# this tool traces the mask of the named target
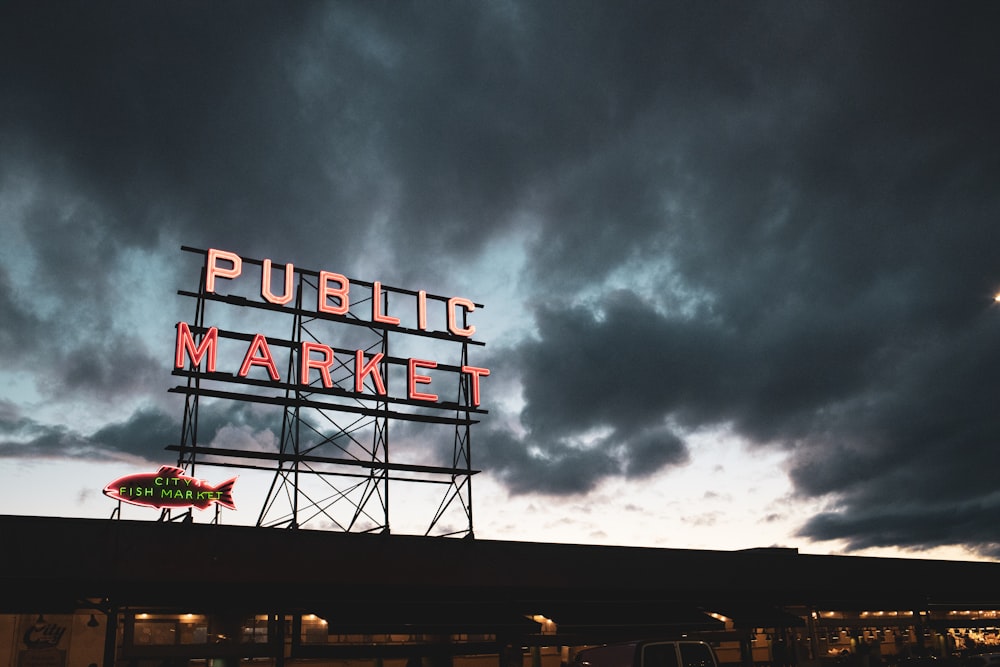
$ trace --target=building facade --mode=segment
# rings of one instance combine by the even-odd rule
[[[621,640],[688,636],[710,641],[722,663],[735,666],[916,665],[929,660],[955,661],[1000,644],[1000,563],[802,555],[791,549],[758,549],[730,552],[509,542],[180,523],[0,516],[5,547],[0,553],[0,660],[13,667],[232,667],[237,665],[335,667],[491,666],[555,667],[570,662],[580,647]]]

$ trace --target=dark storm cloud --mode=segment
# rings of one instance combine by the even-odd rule
[[[519,438],[507,431],[489,430],[477,437],[475,463],[497,477],[514,493],[539,493],[555,495],[582,494],[593,490],[602,479],[619,475],[629,478],[643,478],[652,475],[667,465],[681,465],[688,461],[688,452],[682,441],[667,429],[655,429],[629,436],[614,432],[584,446],[564,438]]]
[[[804,537],[847,539],[853,546],[967,543],[991,552],[1000,537],[978,513],[988,507],[998,422],[990,402],[1000,370],[1000,313],[983,305],[997,285],[1000,154],[996,12],[991,6],[942,7],[931,3],[294,3],[20,3],[0,8],[0,203],[4,227],[24,238],[23,264],[0,272],[0,340],[7,369],[35,369],[59,398],[119,400],[154,388],[169,359],[121,325],[102,333],[101,318],[120,298],[109,276],[132,251],[163,252],[163,244],[213,245],[310,267],[364,267],[363,276],[404,281],[440,273],[511,234],[528,241],[518,304],[488,304],[534,317],[535,335],[492,354],[489,390],[524,396],[524,409],[513,415],[495,409],[477,436],[477,462],[518,492],[584,493],[611,476],[642,477],[688,461],[687,434],[721,425],[753,444],[786,448],[798,494],[830,498],[837,511],[806,522]],[[4,414],[5,456],[25,443],[69,456],[83,447],[153,456],[152,442],[177,439],[167,413],[136,406],[130,416],[89,435]],[[268,423],[258,414],[223,411],[206,428],[215,435],[228,424],[258,432]],[[44,303],[26,297],[21,278],[29,274]],[[57,311],[75,326],[55,328]]]
[[[766,334],[738,330],[720,317],[715,323],[662,315],[628,293],[612,294],[599,316],[584,308],[539,312],[538,339],[493,358],[496,373],[518,374],[525,382],[525,408],[519,413],[523,434],[487,432],[477,439],[477,464],[499,473],[513,491],[576,495],[594,487],[601,479],[639,469],[648,474],[686,461],[684,434],[708,425],[722,425],[752,442],[789,449],[791,477],[799,495],[836,498],[836,511],[807,520],[801,535],[818,539],[844,539],[853,547],[894,546],[920,548],[963,542],[995,557],[1000,534],[988,519],[995,504],[993,474],[1000,462],[995,442],[1000,423],[995,407],[994,380],[1000,372],[1000,312],[978,302],[979,317],[967,323],[968,331],[953,338],[899,327],[882,319],[883,329],[872,332],[860,319],[826,334],[827,318],[809,330],[774,326],[774,313],[762,312],[758,324]],[[659,439],[629,438],[635,430],[654,429],[661,422]],[[839,345],[840,338],[863,337],[867,344]],[[584,445],[587,433],[610,433]]]
[[[181,420],[179,414],[169,414],[157,409],[147,409],[136,410],[127,420],[106,426],[90,436],[90,440],[100,449],[139,455],[151,462],[160,462],[176,457],[175,453],[165,450],[166,445],[179,445],[181,434]],[[250,404],[228,402],[223,404],[211,403],[203,405],[199,413],[199,444],[209,445],[224,427],[246,427],[250,432],[273,428],[280,428],[280,423],[257,414]],[[254,450],[254,444],[246,440],[241,442],[229,441],[226,446]]]
[[[173,418],[154,410],[140,410],[125,422],[109,424],[91,435],[80,433],[67,426],[41,423],[23,416],[0,415],[0,457],[64,458],[94,460],[111,460],[137,457],[152,461],[164,460],[163,446],[165,442],[176,440],[180,427]]]
[[[9,273],[0,265],[0,321],[4,322],[0,330],[0,354],[5,363],[9,363],[23,353],[19,348],[23,340],[28,340],[39,331],[40,319],[23,303],[10,279]]]
[[[168,377],[164,368],[162,356],[154,356],[148,352],[143,340],[133,335],[101,339],[84,345],[82,349],[71,351],[62,357],[61,374],[57,381],[43,379],[38,383],[48,390],[53,397],[62,397],[80,391],[91,392],[93,397],[105,400],[113,400],[119,396],[144,392],[161,388]]]
[[[42,423],[22,415],[20,410],[6,409],[0,415],[0,457],[75,458],[106,458],[87,437],[64,425],[55,425]]]
[[[27,417],[10,402],[0,401],[0,458],[9,457],[78,458],[92,460],[124,460],[138,457],[151,463],[161,463],[176,459],[176,453],[165,449],[169,445],[179,445],[181,434],[181,416],[152,407],[139,408],[122,421],[111,422],[91,433],[81,433],[67,426],[42,423]],[[251,439],[252,434],[280,427],[271,416],[258,413],[250,404],[230,403],[210,403],[202,408],[199,426],[200,444],[209,444],[225,427],[244,427],[228,439],[225,446],[252,450],[258,447]]]
[[[6,238],[23,238],[24,245],[7,270],[18,272],[17,287],[9,280],[3,284],[3,338],[16,337],[16,345],[3,346],[11,357],[6,367],[37,371],[42,390],[52,400],[122,400],[163,390],[167,355],[150,348],[149,313],[129,312],[125,296],[139,287],[114,283],[125,274],[130,250],[155,251],[163,237],[205,243],[241,239],[237,247],[248,253],[265,234],[274,239],[289,220],[281,212],[309,221],[316,217],[309,197],[290,195],[287,188],[315,187],[323,166],[315,163],[315,128],[304,128],[286,147],[284,135],[297,116],[287,75],[294,46],[284,41],[284,30],[298,31],[310,10],[307,4],[245,12],[233,5],[111,4],[98,7],[72,1],[47,4],[6,3],[0,11],[0,95],[5,101],[0,114],[0,193],[6,201],[3,224]],[[285,165],[297,177],[274,178],[284,146],[293,162]],[[172,296],[171,274],[160,267],[165,296]],[[149,293],[148,304],[162,297]]]
[[[14,156],[38,169],[64,176],[102,213],[98,224],[121,244],[148,246],[155,243],[165,225],[193,234],[208,224],[215,230],[210,237],[247,229],[254,237],[287,221],[282,212],[304,206],[303,197],[292,197],[286,189],[321,171],[303,136],[294,145],[282,146],[286,125],[296,124],[295,108],[284,103],[295,96],[282,72],[285,31],[299,29],[310,8],[306,3],[285,7],[259,5],[255,11],[236,11],[236,4],[111,3],[98,7],[67,1],[34,8],[30,3],[8,3],[4,10],[3,46],[4,130]],[[283,166],[274,160],[284,147],[290,149],[299,178],[274,180],[273,172]]]
[[[807,5],[806,13],[822,9],[824,31],[804,15],[766,16],[775,5],[762,5],[763,32],[740,33],[718,45],[728,58],[694,90],[663,86],[681,108],[666,104],[639,111],[629,147],[617,146],[565,176],[543,205],[549,221],[538,237],[532,278],[565,298],[535,311],[538,337],[500,355],[493,363],[525,380],[524,434],[513,443],[489,437],[507,477],[523,480],[535,463],[560,457],[567,439],[600,428],[620,430],[668,420],[677,435],[706,425],[725,425],[749,441],[788,448],[792,479],[802,496],[830,496],[838,510],[805,523],[803,537],[846,539],[853,547],[966,543],[995,555],[999,531],[979,514],[989,507],[999,421],[992,406],[999,361],[1000,312],[987,306],[997,284],[1000,140],[991,127],[997,110],[998,51],[980,15],[939,14],[922,5],[885,5],[843,17],[834,6]],[[624,260],[644,295],[606,293],[596,305],[567,306],[574,289],[621,271]],[[617,470],[595,465],[576,474],[590,483]],[[542,491],[577,492],[557,479],[537,481]]]
[[[90,458],[95,452],[85,438],[60,425],[42,425],[26,420],[20,423],[8,424],[0,424],[0,429],[3,433],[3,440],[0,440],[0,456],[9,457],[53,458]],[[18,436],[18,440],[7,440],[8,435]],[[28,436],[27,440],[20,440],[24,436]]]
[[[121,452],[139,456],[149,461],[161,461],[167,457],[164,446],[177,442],[180,431],[179,421],[175,416],[169,415],[155,409],[143,409],[135,412],[125,421],[110,424],[98,430],[89,437],[95,447],[111,452]]]
[[[95,9],[82,3],[57,3],[40,9],[19,2],[5,7],[3,93],[9,102],[3,128],[13,158],[47,175],[60,174],[103,213],[101,222],[120,243],[150,246],[168,230],[209,243],[237,244],[246,252],[301,257],[306,239],[330,239],[323,256],[333,261],[350,258],[370,235],[417,267],[439,252],[476,251],[501,232],[525,206],[546,205],[547,191],[619,142],[654,112],[657,124],[675,136],[702,113],[694,106],[748,87],[751,73],[739,70],[740,49],[705,49],[700,34],[722,35],[730,23],[749,33],[768,26],[764,17],[739,6],[671,7],[633,5],[623,12],[606,3],[443,4],[431,10],[420,3],[255,5],[251,12],[238,3],[111,3]],[[654,218],[618,208],[634,198],[655,207],[656,196],[624,181],[613,194],[604,181],[595,192],[609,194],[601,205],[641,231]],[[772,28],[767,39],[781,42],[782,32]],[[781,58],[780,44],[765,55]],[[607,262],[621,258],[608,247]]]
[[[108,252],[116,243],[92,216],[78,210],[67,211],[50,201],[36,203],[24,210],[25,234],[35,249],[35,267],[30,269],[21,264],[10,268],[21,273],[16,276],[0,267],[0,316],[4,320],[0,332],[0,354],[5,368],[33,372],[39,389],[52,400],[76,398],[82,394],[93,399],[108,400],[146,392],[161,383],[165,375],[164,361],[150,352],[148,342],[136,332],[116,330],[112,323],[116,300],[124,295],[108,269]]]

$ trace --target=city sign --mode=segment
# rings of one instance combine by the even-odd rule
[[[116,500],[136,505],[160,509],[167,508],[186,508],[191,507],[203,510],[213,505],[217,505],[235,510],[232,494],[232,488],[237,478],[233,478],[214,486],[207,482],[190,476],[181,468],[163,465],[154,473],[139,473],[123,476],[108,484],[102,492],[108,496]]]

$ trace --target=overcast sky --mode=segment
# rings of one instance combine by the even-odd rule
[[[475,363],[493,372],[482,384],[486,416],[472,434],[478,489],[477,536],[496,538],[727,548],[779,545],[817,552],[958,553],[971,558],[1000,558],[1000,307],[992,302],[1000,287],[1000,9],[996,4],[899,2],[145,2],[25,2],[0,4],[0,455],[6,481],[0,511],[107,516],[114,506],[99,491],[111,479],[74,474],[98,462],[125,474],[172,461],[162,446],[179,439],[183,400],[170,393],[174,325],[194,311],[175,291],[196,287],[197,260],[179,246],[210,247],[478,301]],[[30,494],[70,471],[59,485],[73,507],[25,505]],[[272,427],[247,419],[225,432],[259,439]]]

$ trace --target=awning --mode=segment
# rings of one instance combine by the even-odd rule
[[[734,628],[742,629],[759,627],[766,628],[792,628],[803,627],[807,625],[805,620],[799,616],[785,611],[779,607],[768,605],[728,605],[721,608],[714,608],[709,610],[732,620]]]
[[[976,617],[960,615],[944,619],[938,618],[923,621],[925,626],[941,630],[946,630],[949,628],[1000,628],[1000,619],[993,617],[980,618]]]
[[[530,634],[539,632],[540,625],[523,614],[517,609],[500,603],[482,603],[463,601],[385,601],[346,602],[341,605],[313,612],[327,622],[328,634]]]
[[[571,602],[563,601],[545,603],[538,612],[555,621],[559,633],[598,629],[626,628],[678,632],[687,632],[721,630],[725,627],[723,622],[711,616],[696,606],[654,601],[610,601],[588,600]]]

